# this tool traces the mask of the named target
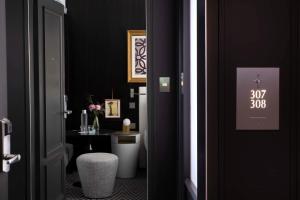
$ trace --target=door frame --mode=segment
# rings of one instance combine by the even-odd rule
[[[177,173],[181,171],[180,163],[184,161],[179,156],[180,152],[179,143],[180,125],[178,115],[178,99],[180,79],[180,73],[179,68],[180,64],[179,52],[178,50],[181,45],[180,33],[178,33],[180,16],[179,11],[181,4],[181,0],[146,0],[147,28],[147,49],[148,75],[147,79],[148,107],[148,200],[165,199],[176,199],[181,200],[183,196],[178,196],[181,192],[183,188],[179,180],[181,176]],[[159,77],[166,77],[170,77],[170,93],[159,93]],[[164,112],[169,114],[167,118],[162,118]]]
[[[197,111],[198,115],[198,119],[197,152],[198,150],[197,157],[198,155],[197,162],[197,174],[198,178],[197,179],[198,183],[197,192],[197,198],[203,200],[208,199],[207,196],[206,184],[207,182],[207,172],[206,174],[207,166],[206,164],[207,160],[207,109],[207,64],[206,66],[207,60],[206,53],[207,51],[206,46],[206,22],[207,18],[206,7],[206,0],[198,0],[197,7],[197,19],[198,35],[197,46],[198,68],[197,75],[198,79],[197,86],[198,91],[197,95],[198,109]]]
[[[0,0],[0,94],[3,99],[1,99],[0,108],[0,112],[1,116],[0,117],[7,117],[7,66],[6,41],[6,4],[5,0]],[[6,200],[8,200],[8,174],[3,172],[0,172],[0,198]],[[0,158],[1,160],[3,156],[1,154]],[[2,144],[1,147],[2,149]]]
[[[218,50],[219,46],[219,17],[217,13],[219,12],[219,4],[218,0],[207,0],[206,3],[206,62],[207,69],[206,82],[207,107],[206,109],[207,117],[207,142],[207,150],[207,162],[206,167],[207,181],[206,185],[207,199],[214,200],[219,199],[219,188],[218,181],[219,173],[218,168],[219,164],[218,157],[218,141],[219,123],[218,119],[219,111],[219,73],[218,62],[219,54]]]
[[[35,57],[34,56],[34,11],[33,13],[35,0],[24,0],[24,14],[25,14],[24,18],[25,48],[25,79],[27,84],[25,85],[26,105],[26,120],[27,146],[26,159],[27,157],[27,171],[28,175],[27,184],[27,198],[32,200],[36,199],[36,189],[35,191],[36,183],[36,153],[35,124],[35,117],[36,111],[35,106],[35,92],[34,69],[35,71],[34,61]]]
[[[197,100],[198,104],[197,109],[198,120],[197,149],[197,165],[198,169],[197,171],[198,179],[197,188],[195,188],[190,179],[191,168],[190,163],[191,162],[190,153],[191,146],[190,139],[190,134],[185,134],[190,132],[190,108],[191,110],[190,101],[190,89],[189,85],[190,77],[189,73],[190,59],[190,0],[182,0],[179,11],[180,15],[179,20],[179,36],[178,40],[181,45],[179,49],[179,55],[180,63],[179,70],[180,72],[186,70],[184,73],[184,83],[183,90],[179,84],[178,87],[178,91],[180,91],[178,95],[179,101],[178,107],[179,109],[179,121],[183,123],[179,129],[182,133],[178,133],[179,137],[178,142],[180,151],[179,152],[179,160],[183,163],[178,163],[181,169],[179,172],[180,176],[178,186],[179,195],[183,195],[182,198],[197,199],[206,200],[206,177],[207,179],[206,170],[206,125],[207,127],[206,118],[206,93],[207,91],[206,84],[206,12],[205,8],[206,6],[206,0],[198,0],[197,3],[197,55],[198,59],[197,82]],[[181,90],[189,97],[182,97],[180,94]],[[189,112],[187,113],[183,110],[185,109]],[[182,105],[185,108],[181,109]]]
[[[28,199],[38,199],[36,186],[37,180],[35,172],[36,170],[36,142],[35,138],[36,132],[35,128],[36,124],[34,118],[37,113],[34,100],[37,97],[35,91],[38,89],[35,85],[33,78],[36,69],[34,62],[37,58],[35,57],[33,52],[36,47],[33,40],[38,36],[33,33],[37,25],[36,14],[36,4],[38,0],[27,0],[24,7],[26,16],[24,17],[25,23],[25,30],[26,72],[25,70],[27,84],[25,88],[26,95],[27,126],[27,139],[29,146],[27,151],[28,163],[28,173],[31,175],[27,185],[28,193]],[[148,200],[159,199],[160,195],[159,190],[164,190],[167,192],[171,190],[176,191],[177,188],[182,188],[181,182],[177,181],[171,186],[164,186],[160,182],[158,167],[164,166],[157,163],[160,152],[157,151],[154,147],[155,142],[159,139],[166,140],[157,133],[153,133],[153,128],[158,129],[161,125],[151,119],[155,117],[154,113],[149,112],[148,122],[149,126],[148,164]],[[156,5],[161,2],[160,8],[164,9],[168,9],[169,14],[165,17],[172,21],[172,28],[178,27],[178,15],[175,19],[171,19],[170,16],[174,15],[181,5],[181,0],[174,1],[170,0],[160,1],[162,0],[146,0],[147,6],[146,12],[148,20],[147,23],[148,50],[148,58],[149,66],[152,66],[158,60],[154,56],[152,51],[154,45],[159,43],[159,35],[155,34],[154,30],[155,26],[152,19],[157,14],[157,10],[154,10],[154,1]],[[157,94],[157,86],[159,74],[152,68],[150,68],[148,81],[148,110],[156,109],[157,105],[153,99],[153,95]],[[178,92],[179,75],[178,67],[179,65],[178,52],[174,51],[174,54],[171,55],[175,62],[175,66],[168,66],[162,75],[166,76],[169,72],[172,82],[172,95],[177,96]],[[178,163],[183,162],[180,158],[177,162],[179,150],[178,145],[178,138],[177,139],[172,141],[171,146],[173,152],[177,152],[171,163],[165,163],[164,168],[174,168],[173,175],[178,179],[177,170],[179,168]],[[181,41],[176,31],[170,30],[172,34],[172,38],[178,48]],[[174,128],[174,124],[178,123],[178,112],[175,117],[166,124],[165,127]],[[178,101],[176,99],[170,106],[176,110]],[[179,132],[175,134],[178,137]],[[162,97],[168,99],[170,97]],[[199,134],[197,139],[200,139]],[[200,167],[199,162],[197,167]],[[173,70],[177,71],[175,74]]]

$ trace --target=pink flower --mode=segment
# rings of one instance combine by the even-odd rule
[[[100,111],[101,109],[101,105],[96,105],[96,110]]]
[[[89,106],[89,110],[92,111],[96,109],[96,106],[94,104],[90,104]]]

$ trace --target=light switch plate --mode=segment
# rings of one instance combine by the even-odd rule
[[[131,123],[130,125],[130,129],[136,129],[136,123]]]
[[[161,77],[159,78],[160,92],[170,92],[170,77]]]
[[[135,109],[135,102],[129,102],[129,109]]]
[[[134,92],[135,94],[134,88],[131,88],[130,91],[130,98],[134,98]]]

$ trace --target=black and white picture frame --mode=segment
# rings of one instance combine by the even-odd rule
[[[146,83],[147,73],[147,41],[146,34],[145,30],[129,30],[127,31],[128,55],[128,82],[131,83]]]

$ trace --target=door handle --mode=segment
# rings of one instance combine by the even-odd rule
[[[10,171],[10,165],[20,161],[21,159],[21,155],[17,154],[11,154],[11,139],[12,129],[12,125],[11,121],[6,118],[0,120],[0,129],[1,131],[0,136],[1,134],[0,143],[0,155],[1,159],[0,163],[0,171],[5,172],[7,172],[6,173]]]
[[[72,110],[67,110],[63,112],[65,113],[64,114],[70,115],[71,113],[72,115]]]
[[[63,115],[64,113],[64,118],[67,119],[68,115],[72,114],[72,111],[70,110],[68,110],[67,101],[68,103],[68,96],[66,95],[64,95],[64,110]]]
[[[9,154],[4,156],[4,161],[5,161],[7,165],[9,165],[19,162],[21,159],[21,155],[19,154],[14,155],[16,154]]]

